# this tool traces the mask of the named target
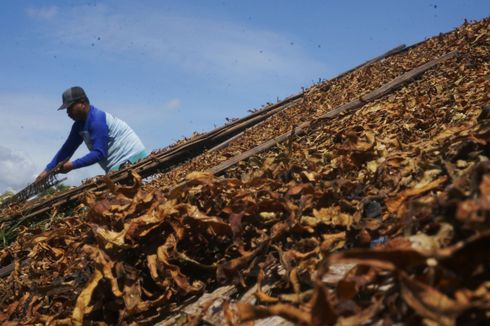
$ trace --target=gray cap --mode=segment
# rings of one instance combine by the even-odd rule
[[[88,101],[88,98],[82,88],[78,86],[74,86],[64,91],[62,95],[62,99],[63,103],[58,109],[59,110],[65,109],[69,107],[77,102],[81,100],[84,100]]]

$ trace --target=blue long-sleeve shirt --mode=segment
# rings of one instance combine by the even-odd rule
[[[71,157],[84,140],[90,152],[84,156],[73,161],[73,168],[76,169],[98,163],[107,172],[143,152],[146,153],[145,148],[141,141],[131,128],[124,122],[103,111],[98,109],[91,105],[86,121],[75,121],[71,129],[69,136],[61,148],[46,167],[47,172],[51,170],[60,162]]]

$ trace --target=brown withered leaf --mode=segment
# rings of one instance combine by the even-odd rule
[[[158,284],[160,278],[158,273],[157,256],[156,254],[150,254],[152,255],[147,255],[147,266],[150,273],[150,275],[155,282],[156,280]]]
[[[91,312],[93,306],[89,306],[92,299],[93,293],[101,280],[103,276],[101,272],[97,270],[95,270],[91,278],[79,295],[72,313],[72,321],[74,325],[79,325],[79,326],[83,325],[85,315]]]
[[[338,321],[338,317],[329,299],[328,292],[326,288],[321,284],[317,283],[315,286],[314,292],[309,304],[311,306],[311,310],[310,323],[313,325],[333,325]]]
[[[453,238],[454,230],[453,226],[447,223],[440,223],[436,234],[428,235],[420,231],[416,234],[408,238],[411,243],[411,247],[419,251],[433,252],[440,248],[448,245]]]
[[[237,303],[238,313],[239,318],[241,322],[251,321],[254,320],[261,319],[273,316],[279,316],[294,323],[298,323],[311,324],[311,318],[309,313],[305,311],[299,309],[294,306],[287,304],[278,304],[270,306],[255,306],[250,304],[244,303]]]
[[[440,264],[449,269],[456,272],[457,277],[467,284],[471,284],[488,273],[487,269],[490,264],[490,255],[487,254],[487,249],[490,245],[490,231],[486,231],[481,234],[478,234],[463,242],[458,243],[453,246],[441,249],[438,252],[439,259],[438,260]]]
[[[363,265],[356,265],[349,271],[346,274],[338,283],[336,289],[336,293],[339,300],[351,300],[354,296],[358,294],[360,288],[364,287],[371,283],[376,279],[377,273],[372,267]]]
[[[125,242],[125,237],[127,232],[127,228],[129,228],[129,225],[125,225],[125,229],[120,232],[109,230],[105,228],[94,225],[93,227],[94,233],[101,242],[105,244],[103,248],[107,250],[115,246],[122,248],[130,248]]]
[[[90,255],[93,261],[95,262],[97,270],[101,272],[104,278],[109,281],[111,285],[111,289],[115,297],[122,297],[123,295],[119,288],[118,279],[114,274],[113,271],[115,264],[102,250],[97,247],[86,245],[83,247],[83,251],[87,254]]]
[[[271,296],[264,292],[263,292],[262,288],[262,284],[264,277],[264,271],[262,266],[261,265],[257,278],[257,290],[254,294],[258,301],[262,303],[276,303],[280,300],[279,299]]]
[[[360,264],[393,271],[398,270],[410,270],[411,268],[425,264],[427,256],[411,248],[406,248],[404,249],[354,249],[344,252],[334,254],[328,257],[329,263],[342,262]]]
[[[215,177],[212,173],[206,172],[193,171],[186,176],[186,180],[188,181],[195,180],[199,182],[208,184],[212,185],[212,181]]]
[[[313,216],[323,223],[329,225],[337,225],[346,226],[348,229],[352,225],[353,221],[353,216],[345,213],[341,211],[340,207],[336,206],[333,207],[321,208],[318,210],[313,208]]]
[[[490,209],[490,174],[483,174],[481,182],[479,186],[480,195],[476,198],[460,201],[457,206],[456,216],[458,220],[464,223],[468,228],[477,229],[485,229],[489,221],[488,212]]]
[[[135,284],[128,285],[124,285],[123,292],[123,297],[125,305],[125,310],[126,308],[127,312],[131,313],[138,310],[137,308],[141,301],[141,295],[142,293],[140,285],[137,283],[133,283]]]
[[[455,319],[459,313],[466,309],[466,306],[460,304],[433,288],[410,277],[405,272],[400,272],[399,276],[400,280],[402,296],[406,303],[422,316],[442,325],[454,325]]]
[[[490,175],[486,174],[487,175],[483,175],[480,185],[480,192],[482,196],[486,197],[490,196]]]
[[[236,324],[234,321],[235,318],[234,317],[235,315],[230,306],[230,304],[228,300],[225,300],[223,303],[223,312],[227,326],[232,326]]]
[[[4,323],[8,321],[11,317],[12,314],[16,311],[18,306],[20,305],[28,299],[30,295],[30,293],[26,292],[20,300],[12,302],[8,307],[2,311],[0,311],[0,322]]]
[[[103,180],[105,181],[107,186],[111,192],[117,195],[121,195],[127,198],[131,198],[135,196],[141,188],[141,181],[142,179],[140,175],[133,171],[130,171],[130,173],[133,183],[132,185],[125,185],[115,184],[108,176],[104,176]]]
[[[267,316],[281,316],[299,324],[371,324],[436,323],[477,324],[488,319],[490,297],[488,253],[490,168],[489,154],[490,132],[488,97],[489,17],[479,22],[466,23],[454,31],[436,36],[408,49],[373,62],[334,79],[313,85],[296,99],[272,107],[277,112],[220,147],[176,164],[145,182],[135,174],[130,185],[109,184],[103,189],[87,194],[86,208],[52,210],[50,220],[16,228],[0,218],[3,241],[13,238],[5,226],[14,227],[16,241],[0,250],[1,271],[15,263],[13,272],[0,280],[0,314],[3,324],[154,324],[177,311],[185,310],[190,295],[200,296],[205,287],[213,289],[219,282],[240,284],[246,288],[255,286],[257,265],[267,269],[267,291],[259,274],[257,295],[273,306],[242,307],[242,315],[251,319]],[[374,100],[372,91],[386,89],[390,82],[420,66],[455,50],[459,53],[383,96]],[[218,163],[246,152],[282,134],[288,139],[233,165],[216,176],[209,173]],[[360,108],[324,120],[326,113],[349,103],[363,104]],[[236,323],[233,303],[223,323]],[[291,132],[292,126],[301,126],[298,135]],[[169,154],[165,149],[152,163]],[[168,149],[180,153],[179,143]],[[147,172],[144,162],[137,166]],[[82,250],[91,246],[92,252]]]
[[[345,231],[341,232],[332,234],[323,234],[322,236],[322,240],[323,240],[321,244],[320,249],[324,256],[328,256],[329,253],[335,251],[344,247],[345,246],[346,236],[346,232]]]
[[[215,217],[208,216],[200,211],[196,206],[190,205],[179,205],[177,209],[181,207],[185,208],[188,217],[195,221],[196,221],[205,226],[210,228],[215,234],[220,235],[232,235],[232,230],[229,224],[222,221]]]
[[[238,257],[220,264],[219,265],[216,271],[216,276],[219,281],[223,282],[229,279],[232,279],[236,281],[241,280],[241,276],[240,269],[250,262],[254,258],[259,254],[263,252],[269,246],[270,238],[261,242],[259,246],[253,251],[244,253],[242,256]]]
[[[373,302],[369,306],[369,307],[359,312],[354,315],[347,317],[340,316],[337,321],[337,325],[341,326],[360,325],[366,324],[373,321],[374,317],[378,313],[382,310],[383,306],[383,297],[379,298],[374,298]]]
[[[204,285],[201,281],[196,281],[191,284],[185,274],[183,274],[178,266],[170,263],[169,260],[169,255],[168,251],[175,248],[177,244],[177,242],[174,236],[170,235],[166,240],[165,244],[157,248],[156,257],[157,255],[157,263],[161,264],[161,268],[158,268],[164,273],[168,273],[172,280],[185,294],[202,292]],[[151,259],[148,263],[152,264],[153,262]]]
[[[404,203],[409,197],[416,196],[437,188],[444,184],[448,180],[447,176],[442,176],[427,184],[419,188],[415,188],[407,189],[398,194],[399,195],[395,198],[386,199],[385,204],[388,210],[392,213],[398,213],[400,209]]]

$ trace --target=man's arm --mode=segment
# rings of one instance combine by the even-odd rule
[[[106,121],[106,117],[104,113],[98,115],[94,115],[93,119],[88,127],[92,148],[90,152],[84,156],[72,162],[72,169],[76,169],[94,164],[107,157],[108,153],[109,130]]]
[[[77,124],[73,124],[72,128],[69,135],[67,139],[61,148],[53,158],[51,162],[47,165],[45,171],[47,172],[51,171],[55,167],[56,167],[58,163],[70,158],[78,148],[83,141],[82,137],[78,133],[76,125]]]
[[[36,178],[36,180],[40,180],[46,177],[50,171],[56,167],[60,162],[66,160],[68,161],[64,163],[59,172],[66,173],[73,169],[71,162],[67,160],[71,157],[83,141],[82,137],[78,133],[76,123],[74,123],[68,137],[64,144],[46,167]]]

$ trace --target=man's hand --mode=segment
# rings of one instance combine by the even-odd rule
[[[43,171],[36,177],[35,181],[38,181],[44,179],[48,174],[49,173],[45,170]]]
[[[73,169],[73,163],[70,161],[65,162],[60,168],[60,172],[59,170],[60,173],[65,173],[65,174],[69,172]]]
[[[58,168],[57,169],[56,173],[65,173],[65,174],[73,170],[73,164],[71,161],[67,161],[64,163]],[[47,177],[49,173],[48,171],[44,170],[37,176],[35,180],[36,182],[41,180]]]

